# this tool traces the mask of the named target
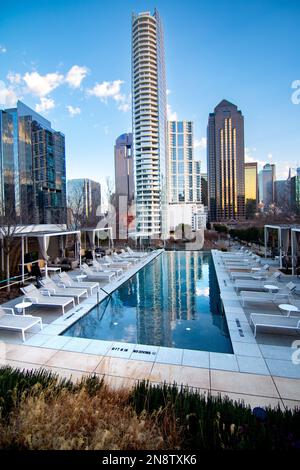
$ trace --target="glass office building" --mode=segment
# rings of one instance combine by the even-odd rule
[[[276,168],[275,164],[266,164],[263,168],[259,173],[259,200],[264,204],[264,208],[268,210],[269,206],[275,203],[275,188],[276,172]]]
[[[193,122],[189,121],[170,121],[168,124],[168,199],[169,203],[201,203],[201,185],[200,162],[194,160],[194,149]]]
[[[65,157],[65,140],[64,135],[52,129],[51,123],[19,100],[16,107],[4,111],[11,116],[13,135],[14,195],[15,213],[20,224],[66,223],[66,180]]]
[[[15,217],[15,192],[14,171],[15,173],[14,154],[13,129],[13,120],[11,115],[4,111],[0,111],[0,164],[1,168],[0,183],[0,216]]]
[[[237,106],[223,99],[209,116],[207,135],[207,156],[209,217],[211,221],[223,221],[244,219],[245,215],[245,181],[244,158],[244,118]]]
[[[297,168],[295,176],[291,177],[290,185],[291,191],[291,207],[293,211],[296,215],[300,215],[300,168]]]

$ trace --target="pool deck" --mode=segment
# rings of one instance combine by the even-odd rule
[[[84,300],[74,308],[70,309],[64,317],[56,314],[52,322],[53,314],[38,312],[36,308],[34,313],[48,319],[43,330],[26,335],[27,340],[23,344],[18,334],[0,331],[0,365],[9,365],[23,369],[37,369],[42,367],[58,373],[64,377],[72,377],[74,381],[92,373],[105,377],[106,382],[113,387],[125,386],[130,387],[139,380],[145,379],[153,383],[174,383],[186,385],[205,394],[228,396],[232,400],[241,400],[252,406],[279,406],[283,409],[287,408],[300,407],[300,365],[293,365],[289,353],[295,350],[286,346],[267,346],[256,341],[250,328],[246,314],[242,307],[226,271],[220,262],[220,252],[213,249],[212,253],[222,297],[234,354],[227,354],[97,340],[60,336],[62,332],[85,314],[108,295],[103,291]],[[108,293],[112,292],[144,266],[161,254],[162,250],[156,250],[145,259],[130,269],[115,282],[101,286]],[[238,327],[236,319],[240,322]]]

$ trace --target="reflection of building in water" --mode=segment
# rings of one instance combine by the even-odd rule
[[[214,266],[212,259],[209,262],[210,265],[209,272],[210,300],[210,310],[212,313],[212,321],[215,326],[222,331],[225,336],[229,335],[225,316],[223,316],[223,310],[222,301],[220,295],[220,291],[218,282]]]
[[[215,270],[212,259],[211,259],[209,263],[210,264],[209,275],[210,297],[210,311],[214,314],[220,314],[221,312],[221,305],[220,292],[217,278]]]
[[[202,264],[200,255],[192,252],[186,252],[186,256],[183,257],[181,253],[173,251],[168,257],[168,306],[170,313],[170,321],[183,320],[188,320],[195,319],[196,315],[196,297],[195,297],[197,282],[202,276]]]
[[[150,344],[157,345],[172,346],[170,323],[166,310],[167,306],[167,298],[165,290],[166,286],[166,279],[168,276],[166,257],[160,256],[152,263],[144,269],[139,272],[137,276],[137,291],[139,294],[137,298],[137,342],[141,344]]]

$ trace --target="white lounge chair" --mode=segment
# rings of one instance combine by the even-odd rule
[[[116,278],[116,274],[115,273],[111,273],[97,272],[92,270],[87,264],[83,263],[81,266],[82,271],[87,275],[88,279],[96,280],[101,281],[105,280],[109,282],[110,282]]]
[[[242,305],[244,306],[246,302],[252,302],[250,303],[260,302],[258,303],[270,302],[274,303],[275,301],[285,299],[289,301],[290,294],[289,292],[279,293],[259,292],[255,291],[241,291],[240,293],[240,297],[242,301]]]
[[[97,282],[87,282],[89,281],[84,282],[78,281],[80,280],[76,281],[64,271],[62,272],[57,274],[57,275],[61,282],[63,282],[66,286],[71,287],[77,289],[83,289],[81,288],[87,289],[90,294],[92,295],[94,289],[99,291],[99,283]]]
[[[16,315],[13,308],[4,307],[0,307],[0,329],[3,329],[17,331],[21,331],[23,341],[25,341],[25,332],[34,326],[40,323],[40,329],[43,329],[42,321],[41,317],[37,317],[29,315]],[[11,313],[6,313],[6,311],[9,312]]]
[[[92,267],[94,268],[96,272],[100,272],[108,274],[109,273],[114,274],[117,276],[121,276],[123,272],[123,269],[121,268],[110,269],[106,268],[104,264],[102,264],[95,260],[93,260],[93,264]]]
[[[76,298],[78,305],[80,301],[80,297],[85,296],[83,297],[88,297],[87,289],[80,288],[82,289],[79,289],[81,290],[72,288],[73,287],[65,286],[61,281],[61,287],[56,284],[53,280],[47,277],[48,278],[44,278],[41,282],[42,286],[48,291],[49,291],[51,296],[53,296],[71,297]]]
[[[128,260],[124,260],[116,262],[110,256],[106,255],[103,258],[103,262],[101,258],[100,264],[101,263],[109,265],[110,268],[117,268],[128,269],[132,267],[132,262]]]
[[[267,271],[269,271],[270,267],[267,263],[261,267],[250,267],[249,269],[245,268],[240,268],[234,267],[236,268],[229,269],[230,273],[230,277],[233,278],[237,276],[240,277],[240,276],[245,277],[254,275],[267,274]],[[240,270],[243,269],[242,273],[236,270]]]
[[[130,257],[130,259],[126,259],[120,255],[116,253],[113,253],[111,256],[112,260],[116,262],[129,262],[135,264],[139,262],[140,260],[138,258],[134,257]]]
[[[265,280],[245,279],[238,279],[238,278],[234,280],[234,287],[237,291],[242,290],[250,290],[265,291],[264,285],[266,285],[266,283],[276,285],[277,287],[277,280],[280,278],[281,274],[280,272],[276,272],[269,276],[266,282],[266,280]]]
[[[148,255],[148,253],[135,251],[133,250],[129,247],[127,247],[126,250],[128,253],[134,256],[137,256],[142,258],[143,257],[147,257]]]
[[[75,307],[75,303],[74,298],[62,297],[52,297],[44,291],[44,293],[38,289],[32,284],[23,288],[19,289],[25,294],[25,300],[27,299],[35,305],[38,306],[57,307],[61,307],[63,315],[65,313],[65,307],[71,304]]]
[[[137,255],[130,254],[123,249],[121,249],[121,252],[117,255],[121,258],[120,259],[130,260],[128,261],[134,260],[134,262],[139,262],[141,261],[141,257],[135,256]]]
[[[258,327],[269,328],[275,330],[292,330],[300,333],[300,321],[299,317],[289,317],[278,315],[265,314],[257,313],[250,313],[250,322],[254,327],[254,336],[256,337]]]

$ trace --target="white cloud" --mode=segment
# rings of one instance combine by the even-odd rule
[[[79,88],[81,84],[81,83],[86,76],[88,74],[89,70],[87,67],[83,66],[73,65],[66,75],[65,81],[73,88]]]
[[[40,103],[35,106],[35,110],[40,113],[44,113],[54,108],[55,107],[55,103],[53,99],[45,97],[41,97],[40,102]]]
[[[256,158],[256,157],[252,154],[256,152],[256,148],[253,148],[245,147],[245,162],[248,163],[252,163],[257,162],[258,166],[258,170],[259,170],[268,162]]]
[[[124,112],[128,112],[130,109],[131,95],[127,96],[121,92],[121,87],[124,81],[120,80],[115,80],[111,82],[107,81],[104,81],[100,83],[96,83],[93,88],[87,90],[88,95],[95,96],[99,98],[103,102],[107,103],[108,99],[114,99],[118,104],[118,109]]]
[[[107,135],[109,134],[109,126],[105,125],[103,129],[104,129],[104,134]]]
[[[7,87],[5,83],[2,81],[0,81],[0,104],[4,106],[5,107],[11,107],[15,106],[18,98],[16,93],[12,87]]]
[[[9,72],[7,75],[7,79],[13,84],[20,84],[22,80],[22,78],[20,74],[18,73]]]
[[[0,53],[6,53],[7,51],[6,47],[1,45],[0,46]]]
[[[37,72],[33,72],[29,73],[28,72],[23,76],[23,80],[24,80],[27,86],[27,91],[31,93],[40,97],[44,97],[47,95],[61,84],[63,83],[64,77],[62,74],[57,73],[49,73],[45,75],[41,75]]]
[[[166,89],[166,94],[167,96],[171,94],[171,90],[170,89]]]
[[[168,121],[176,121],[178,120],[178,116],[177,113],[172,110],[171,105],[167,104],[167,117]]]
[[[198,149],[202,150],[206,149],[207,145],[207,138],[205,137],[201,137],[199,140],[195,139],[194,142],[194,147],[195,149],[200,148]]]
[[[69,114],[72,118],[73,117],[80,114],[81,113],[81,109],[78,107],[74,107],[71,105],[67,105],[69,106],[66,106],[69,112]]]
[[[116,80],[111,82],[105,81],[101,83],[96,83],[95,86],[87,91],[89,95],[92,95],[98,97],[101,101],[106,102],[108,98],[111,98],[117,101],[120,101],[120,97],[122,96],[121,91],[121,86],[124,82],[121,80]]]

